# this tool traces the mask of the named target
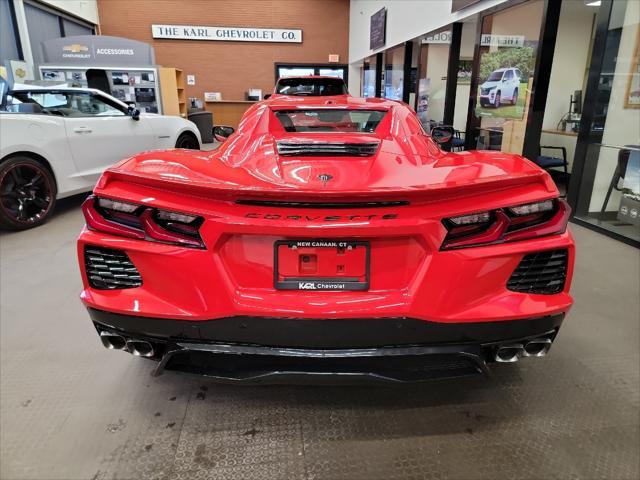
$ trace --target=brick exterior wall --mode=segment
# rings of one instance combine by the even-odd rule
[[[100,34],[125,37],[152,44],[155,50],[157,64],[182,69],[185,75],[192,74],[196,76],[196,86],[186,86],[187,97],[203,97],[204,91],[220,91],[224,100],[243,100],[248,88],[261,88],[265,94],[273,90],[274,82],[274,63],[328,63],[329,54],[340,54],[340,63],[348,63],[349,0],[98,0]],[[161,24],[302,29],[303,44],[152,39],[151,24]]]

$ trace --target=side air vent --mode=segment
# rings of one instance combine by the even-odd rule
[[[283,156],[359,156],[361,157],[374,155],[378,148],[379,142],[355,143],[324,143],[286,142],[282,141],[277,143],[278,153]]]
[[[508,289],[516,292],[542,294],[555,294],[561,292],[564,288],[567,273],[568,257],[568,250],[559,250],[540,252],[526,255],[511,276],[507,284]]]
[[[404,206],[409,205],[409,201],[392,201],[352,202],[303,202],[287,201],[265,200],[240,199],[235,202],[241,205],[262,206],[284,208],[307,208],[330,209],[374,208]]]
[[[90,246],[85,246],[84,255],[86,272],[90,286],[97,289],[108,290],[134,288],[142,285],[142,280],[140,274],[124,251]]]

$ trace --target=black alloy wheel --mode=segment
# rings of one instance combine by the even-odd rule
[[[518,89],[516,88],[513,94],[511,103],[512,105],[516,105],[517,104],[518,96]]]
[[[183,133],[179,137],[176,143],[176,148],[189,149],[199,150],[200,148],[197,138],[191,134]]]
[[[499,108],[501,105],[501,93],[499,92],[497,92],[495,97],[494,104],[494,108]]]
[[[0,227],[11,230],[22,230],[34,227],[43,223],[51,213],[55,204],[57,191],[53,176],[47,167],[28,157],[14,157],[2,163],[0,167]]]

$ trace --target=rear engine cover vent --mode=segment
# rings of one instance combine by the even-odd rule
[[[134,288],[142,285],[142,280],[140,274],[129,258],[127,254],[121,250],[107,249],[99,247],[85,246],[84,255],[86,272],[90,286],[97,289],[108,290]]]
[[[355,143],[345,143],[313,142],[287,142],[281,141],[277,143],[278,153],[283,156],[356,156],[361,157],[374,155],[378,148],[379,142]]]
[[[327,202],[288,201],[272,200],[244,199],[238,199],[236,203],[242,205],[263,206],[285,208],[307,208],[330,209],[344,209],[367,208],[378,208],[404,206],[409,205],[409,201],[377,201],[365,202],[361,201]]]
[[[555,294],[561,292],[564,288],[567,273],[568,257],[568,250],[559,250],[540,252],[526,255],[511,276],[507,284],[508,289],[516,292],[540,294]]]

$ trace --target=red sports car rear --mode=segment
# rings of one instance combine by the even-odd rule
[[[181,150],[147,152],[128,159],[105,172],[83,208],[87,223],[77,243],[84,288],[81,297],[105,346],[158,360],[157,373],[167,369],[196,372],[227,381],[296,381],[308,375],[403,381],[486,371],[488,362],[545,356],[572,302],[569,292],[574,256],[573,240],[566,227],[570,212],[548,174],[520,156],[494,151],[445,152],[424,132],[414,113],[401,102],[343,97],[280,97],[254,105],[245,115],[237,132],[212,153]]]

